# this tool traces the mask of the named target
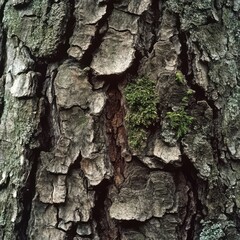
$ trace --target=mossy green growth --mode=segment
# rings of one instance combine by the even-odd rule
[[[190,125],[192,124],[193,118],[194,117],[189,116],[183,108],[182,108],[179,110],[171,112],[167,112],[166,117],[169,119],[171,127],[175,130],[176,130],[177,138],[182,137],[187,133],[188,133]]]
[[[126,115],[126,120],[128,132],[128,136],[129,146],[135,150],[140,148],[147,139],[147,131],[151,125],[155,124],[158,119],[157,109],[157,105],[158,99],[155,89],[156,84],[153,80],[143,77],[138,79],[134,82],[128,84],[124,91],[125,97],[127,103],[128,111]]]
[[[194,94],[194,90],[188,88],[187,83],[185,78],[182,72],[181,71],[177,71],[176,74],[176,81],[178,84],[185,85],[184,87],[187,87],[187,89],[185,95],[181,100],[180,107],[180,109],[176,111],[167,112],[166,117],[167,119],[168,117],[170,125],[176,132],[177,139],[178,138],[183,137],[185,134],[189,132],[189,128],[194,118],[187,114],[187,111],[186,113],[185,109],[188,105],[190,97]]]
[[[186,80],[185,77],[181,71],[177,71],[175,77],[177,83],[182,84],[186,84]]]

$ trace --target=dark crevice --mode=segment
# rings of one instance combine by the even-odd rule
[[[140,51],[136,50],[135,52],[135,56],[133,61],[131,65],[127,71],[127,75],[130,76],[137,76],[138,74],[138,70],[141,63],[142,58],[144,57],[141,53]]]
[[[36,96],[39,98],[43,96],[43,92],[44,84],[46,79],[47,65],[45,62],[38,61],[36,64],[34,71],[41,74],[39,75],[38,80],[36,92]]]
[[[213,135],[211,139],[211,144],[213,151],[213,156],[216,162],[220,163],[224,161],[222,161],[221,150],[221,145],[223,145],[223,139],[221,133],[221,128],[219,127],[220,123],[219,124],[220,118],[219,113],[217,109],[216,109],[214,110],[213,111]]]
[[[7,35],[6,31],[5,31],[2,23],[0,21],[0,76],[1,78],[4,72],[4,68],[6,60],[6,57]]]
[[[136,220],[121,220],[123,221],[119,221],[119,222],[124,229],[131,229],[138,230],[139,232],[139,227],[142,226],[146,225],[145,224],[145,222],[141,222]]]
[[[195,230],[199,220],[199,216],[203,217],[203,205],[200,200],[198,195],[200,186],[204,185],[200,180],[198,176],[198,171],[185,153],[184,155],[184,151],[182,143],[180,147],[182,158],[182,165],[181,169],[183,174],[186,179],[189,188],[188,193],[187,211],[185,218],[183,221],[182,229],[180,231],[182,236],[184,236],[186,240],[190,240],[194,239]],[[194,55],[190,52],[188,38],[189,40],[187,33],[181,30],[180,18],[177,18],[177,25],[179,41],[181,45],[181,51],[179,55],[180,60],[180,64],[179,68],[185,77],[188,86],[195,92],[194,95],[196,102],[204,100],[209,103],[205,90],[194,82],[194,75],[192,67],[193,65],[193,61]],[[211,104],[212,108],[213,106],[212,102]]]
[[[110,180],[104,179],[101,183],[93,188],[95,191],[95,202],[94,207],[92,211],[93,219],[96,223],[97,225],[96,229],[98,234],[100,238],[100,240],[118,240],[119,238],[119,232],[113,219],[110,219],[109,212],[109,208],[111,203],[108,197],[109,191],[109,189],[113,183]]]
[[[234,220],[235,224],[236,222],[236,227],[238,231],[239,233],[240,231],[240,219],[238,213],[238,208],[235,203],[233,208]]]
[[[27,7],[31,2],[31,0],[25,0],[22,2],[20,2],[16,4],[14,4],[14,7],[19,10],[20,10]]]
[[[188,38],[187,33],[182,31],[180,25],[180,21],[178,18],[177,24],[178,34],[179,32],[178,36],[181,47],[181,51],[179,55],[180,60],[180,64],[179,68],[181,72],[182,72],[186,79],[188,86],[195,91],[194,98],[195,96],[196,101],[198,101],[207,100],[205,91],[201,86],[197,85],[194,81],[194,76],[192,66],[193,64],[192,60],[194,59],[194,56],[192,52],[191,54],[188,44]]]
[[[114,177],[109,180],[103,180],[98,186],[94,187],[96,199],[95,202],[95,206],[93,209],[93,218],[97,224],[97,231],[101,240],[116,240],[120,239],[120,232],[117,226],[117,222],[109,217],[109,209],[111,205],[111,202],[108,196],[109,190],[113,185],[118,188],[119,188],[124,180],[124,176],[125,160],[122,156],[122,151],[127,148],[127,144],[126,131],[124,125],[125,110],[122,104],[122,94],[118,86],[123,84],[126,78],[126,75],[137,75],[137,71],[142,57],[139,51],[136,51],[134,61],[130,68],[125,72],[121,74],[115,75],[117,74],[102,76],[97,76],[97,80],[105,80],[104,88],[106,89],[107,99],[105,110],[103,114],[105,124],[107,143],[108,151],[108,155],[113,166],[114,170]],[[123,144],[119,139],[123,139],[124,137],[125,139]],[[88,63],[90,64],[91,58]]]
[[[193,90],[195,91],[194,96],[196,100],[196,102],[201,101],[206,101],[209,106],[211,107],[213,115],[213,136],[211,136],[211,145],[213,149],[214,158],[217,162],[221,162],[221,157],[220,146],[222,141],[222,137],[220,133],[219,122],[219,117],[220,117],[218,108],[216,107],[213,99],[207,95],[207,93],[204,88],[203,88],[197,84],[194,80],[194,75],[192,67],[193,65],[194,53],[189,49],[188,44],[188,38],[187,33],[182,31],[179,18],[178,19],[177,26],[179,34],[179,39],[181,46],[181,51],[179,57],[181,62],[180,63],[180,69],[185,77],[187,81],[188,86]]]
[[[69,0],[69,4],[70,8],[69,12],[69,18],[67,23],[65,35],[64,35],[63,39],[65,39],[65,41],[61,43],[58,49],[58,53],[57,60],[55,56],[54,59],[55,63],[58,59],[60,61],[63,59],[68,58],[67,50],[69,49],[70,45],[69,41],[70,41],[71,36],[73,36],[74,29],[75,27],[76,21],[74,13],[75,7],[75,0]]]
[[[40,143],[40,147],[42,151],[44,151],[48,152],[53,146],[53,133],[52,131],[53,127],[51,123],[51,121],[49,117],[51,112],[51,106],[47,99],[44,95],[44,86],[46,82],[47,69],[47,65],[44,63],[38,62],[38,63],[35,68],[36,73],[37,72],[41,74],[40,75],[38,79],[38,83],[36,91],[36,95],[39,99],[41,98],[44,100],[39,102],[43,106],[40,106],[41,111],[42,111],[40,115],[40,121],[39,132],[37,136],[38,139]]]
[[[80,63],[81,64],[83,68],[89,66],[90,66],[91,63],[96,50],[98,49],[102,42],[105,35],[107,31],[107,29],[104,31],[102,31],[102,30],[107,23],[107,21],[110,15],[111,15],[114,8],[113,1],[108,1],[105,15],[99,20],[96,26],[95,36],[93,36],[91,40],[91,44],[88,49],[87,49],[83,55],[81,60]]]
[[[127,148],[127,142],[126,131],[124,125],[125,110],[122,105],[122,95],[119,89],[118,90],[118,84],[114,82],[110,82],[107,91],[107,98],[105,110],[104,114],[105,116],[105,124],[107,141],[108,151],[108,155],[113,166],[114,170],[114,180],[115,186],[119,187],[124,180],[124,176],[125,160],[122,156],[122,151]],[[124,138],[124,142],[120,141]]]
[[[7,56],[6,52],[7,40],[7,33],[5,29],[4,28],[3,21],[5,6],[7,2],[7,0],[5,0],[2,4],[0,11],[0,120],[1,118],[4,110],[5,100],[4,102],[5,84],[5,80],[3,76],[5,68],[6,56]]]
[[[51,122],[49,118],[50,114],[50,105],[47,99],[44,99],[44,109],[40,116],[40,132],[38,138],[41,146],[41,150],[47,152],[48,152],[52,149],[53,145],[53,134],[52,129],[53,127]]]
[[[212,109],[215,110],[216,108],[214,104],[214,101],[208,97],[206,92],[205,89],[198,85],[194,80],[194,75],[192,67],[193,65],[194,53],[189,49],[188,42],[189,37],[188,37],[187,33],[182,31],[180,25],[180,20],[178,20],[177,26],[179,34],[178,37],[179,37],[179,41],[181,45],[181,51],[179,55],[180,61],[180,65],[179,67],[181,71],[185,77],[187,81],[188,86],[195,91],[195,95],[196,101],[198,101],[205,100]],[[216,117],[218,116],[214,116],[214,118]]]
[[[161,1],[156,0],[152,0],[149,9],[143,12],[139,17],[138,23],[139,27],[138,32],[137,46],[136,47],[139,52],[143,55],[148,57],[150,52],[151,53],[153,49],[156,42],[158,41],[159,35],[158,30],[159,32],[159,28],[161,21],[164,3]]]
[[[4,0],[1,6],[0,11],[0,23],[3,23],[4,13],[5,8],[6,4],[8,1],[9,0]]]
[[[138,51],[144,56],[148,56],[149,54],[149,53],[153,47],[154,43],[155,35],[153,26],[154,22],[154,18],[153,13],[152,11],[146,11],[144,12],[143,12],[138,21],[139,28],[138,31],[138,37],[136,47],[137,51]]]
[[[148,51],[148,52],[152,52],[153,49],[155,44],[158,40],[159,36],[159,33],[158,33],[160,25],[161,25],[164,8],[165,8],[164,1],[154,0],[152,0],[152,3],[150,9],[151,9],[152,17],[153,22],[151,26],[152,27],[151,32],[153,36],[152,42],[150,47]]]
[[[122,233],[126,232],[130,232],[135,231],[133,232],[142,233],[140,234],[144,235],[144,230],[143,232],[141,228],[145,226],[146,224],[146,222],[142,222],[135,220],[121,220],[123,221],[119,221],[120,231]]]
[[[69,170],[70,171],[74,169],[79,169],[80,170],[81,169],[80,162],[82,158],[81,153],[80,153],[78,157],[76,159],[73,164],[70,165]]]
[[[173,173],[177,171],[175,170],[182,166],[182,163],[177,163],[179,162],[175,163],[169,163],[165,164],[165,162],[162,169],[162,171],[168,172],[172,172]]]
[[[47,4],[48,2],[48,5],[46,10],[46,14],[44,15],[48,16],[50,14],[53,3],[54,5],[54,0],[48,0]],[[44,22],[47,26],[48,24],[48,18],[49,17],[45,18],[45,22]]]
[[[198,192],[199,188],[200,180],[198,176],[198,172],[188,157],[184,154],[182,149],[181,148],[182,156],[182,165],[181,170],[183,174],[186,179],[189,189],[187,195],[188,193],[188,199],[186,213],[184,220],[183,219],[182,229],[180,229],[181,234],[183,237],[184,235],[186,240],[190,240],[194,239],[194,233],[196,228],[196,224],[198,224],[197,217],[201,216],[202,218],[203,214],[203,209],[204,209],[203,205],[200,200],[198,194],[200,193]],[[203,184],[204,185],[205,184],[201,182],[201,184]]]
[[[177,26],[179,34],[178,36],[181,46],[181,51],[179,56],[180,60],[180,64],[179,68],[185,77],[188,85],[191,89],[195,91],[194,96],[196,103],[199,101],[206,101],[212,110],[213,114],[212,124],[213,122],[213,136],[211,140],[211,144],[213,149],[214,157],[218,161],[220,157],[219,147],[219,143],[218,124],[219,112],[215,105],[213,100],[208,96],[204,88],[203,88],[196,83],[194,79],[194,72],[192,68],[195,55],[189,47],[189,40],[188,33],[181,30],[180,18],[178,18]],[[181,144],[182,160],[183,164],[182,167],[182,171],[187,180],[190,189],[188,192],[188,197],[189,201],[187,205],[188,209],[188,213],[184,221],[183,230],[184,233],[187,224],[189,225],[187,233],[187,240],[191,240],[194,239],[194,233],[196,228],[200,221],[204,216],[203,212],[206,210],[198,195],[201,188],[207,187],[205,182],[198,177],[198,172],[188,157],[184,154],[184,150]],[[191,209],[194,207],[196,209]],[[192,193],[192,198],[191,195],[191,191]]]
[[[148,175],[149,174],[151,173],[149,172],[159,171],[159,169],[150,169],[147,167],[146,169],[146,166],[144,162],[140,160],[138,156],[134,155],[133,154],[131,161],[131,162],[136,164],[137,166],[141,166],[140,167],[145,169]]]
[[[31,215],[32,201],[35,194],[35,186],[37,169],[38,165],[38,161],[40,154],[40,150],[38,149],[31,150],[27,147],[26,153],[26,157],[30,163],[29,174],[25,183],[24,182],[24,186],[19,192],[19,194],[18,199],[21,205],[22,209],[20,220],[16,225],[15,228],[17,238],[15,239],[20,240],[26,240],[28,239],[27,232],[28,225],[30,218]]]
[[[221,10],[222,9],[224,5],[224,1],[216,0],[214,0],[214,6],[217,10]]]
[[[27,232],[28,225],[31,213],[32,203],[33,198],[35,194],[35,186],[37,169],[38,165],[38,161],[40,154],[42,150],[48,151],[51,145],[49,139],[49,133],[46,131],[49,131],[48,124],[48,112],[49,110],[46,103],[47,100],[45,98],[44,106],[39,106],[39,111],[41,111],[39,129],[40,127],[40,135],[34,133],[31,140],[35,141],[37,138],[40,143],[40,147],[32,149],[28,144],[25,146],[26,152],[25,156],[29,163],[28,169],[29,173],[23,188],[19,192],[19,202],[22,207],[22,211],[21,215],[20,220],[16,225],[15,229],[16,231],[17,239],[22,240],[28,239]],[[40,74],[38,79],[38,83],[36,92],[36,96],[39,100],[43,97],[43,90],[46,77],[47,65],[39,61],[35,66],[34,70]],[[40,100],[39,104],[42,104]]]
[[[76,237],[77,233],[76,234],[77,227],[77,223],[72,223],[72,225],[70,229],[66,232],[66,236],[65,240],[72,240]]]
[[[219,20],[217,20],[214,18],[212,17],[214,16],[207,16],[206,23],[206,25],[213,24],[215,24],[219,22]]]
[[[180,69],[183,74],[186,78],[187,81],[187,79],[192,80],[193,76],[192,69],[190,68],[190,64],[188,44],[188,39],[186,33],[182,31],[182,30],[178,28],[179,34],[180,35],[178,35],[181,46],[181,51],[179,57],[181,62],[180,65]],[[177,26],[179,26],[178,23]]]
[[[5,80],[2,76],[2,78],[0,78],[0,123],[2,118],[2,117],[4,110],[5,103],[4,99],[5,89]],[[1,69],[1,65],[0,67]]]

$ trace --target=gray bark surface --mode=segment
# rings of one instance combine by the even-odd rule
[[[65,240],[222,240],[240,240],[240,57],[240,0],[119,0],[115,1],[109,0],[0,0],[0,239],[5,240]],[[156,104],[152,122],[141,122],[134,130],[130,120],[133,113],[125,91],[129,86],[134,88],[142,79],[147,79],[155,84]],[[141,109],[141,105],[137,105],[136,122],[140,121],[148,116],[151,106]],[[132,90],[132,94],[140,95],[140,102],[146,105],[144,91]],[[131,146],[131,141],[136,141],[137,136],[143,137],[137,147]]]

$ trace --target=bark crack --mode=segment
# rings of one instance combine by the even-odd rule
[[[183,221],[182,226],[180,230],[181,236],[183,240],[190,240],[194,239],[196,226],[198,224],[198,220],[197,217],[202,216],[203,206],[199,198],[199,179],[197,175],[198,173],[196,169],[188,158],[184,153],[183,151],[183,147],[181,147],[182,159],[183,164],[182,165],[181,169],[186,179],[187,185],[189,188],[187,192],[188,199],[187,202],[186,210],[186,214]]]
[[[32,205],[32,201],[34,197],[35,193],[35,186],[37,170],[38,165],[38,161],[40,154],[40,149],[35,149],[33,150],[27,149],[26,157],[30,163],[31,167],[29,168],[31,169],[27,179],[25,183],[24,182],[24,186],[19,192],[19,196],[18,196],[20,204],[22,208],[21,217],[20,221],[17,223],[15,227],[17,239],[22,240],[26,240],[28,239],[27,232],[28,225],[30,218]]]
[[[184,151],[183,143],[180,141],[180,148],[182,159],[182,165],[181,169],[186,179],[189,189],[187,193],[188,199],[186,211],[187,211],[182,225],[182,229],[180,230],[182,238],[181,239],[187,240],[192,240],[195,236],[195,231],[199,222],[199,216],[203,217],[203,205],[199,197],[200,192],[199,188],[200,184],[204,186],[204,182],[199,184],[200,179],[198,176],[198,171],[193,164]],[[194,82],[194,75],[192,67],[194,55],[189,48],[189,40],[188,36],[186,32],[182,31],[180,22],[180,18],[178,16],[176,26],[177,26],[179,42],[181,47],[181,50],[179,55],[180,61],[180,70],[183,74],[187,82],[188,87],[195,91],[194,96],[197,102],[202,100],[206,101],[213,111],[216,109],[212,101],[207,97],[204,89]],[[213,115],[213,122],[217,116]]]
[[[212,110],[213,116],[212,120],[213,126],[213,132],[211,138],[211,145],[213,149],[213,153],[215,161],[218,162],[222,160],[220,149],[221,142],[223,141],[222,137],[219,131],[219,125],[220,117],[219,110],[215,105],[214,100],[210,99],[204,89],[200,86],[194,81],[194,75],[192,67],[193,65],[194,54],[188,46],[189,44],[189,38],[187,35],[187,33],[182,31],[179,18],[178,17],[177,28],[179,33],[178,38],[179,36],[179,41],[181,45],[181,51],[179,56],[181,61],[180,68],[182,72],[186,79],[188,86],[195,92],[194,96],[196,100],[196,102],[205,100]]]
[[[104,179],[98,186],[94,187],[95,192],[96,194],[95,203],[94,207],[92,211],[93,215],[93,219],[96,221],[97,227],[96,229],[98,233],[101,240],[119,240],[119,230],[114,220],[110,218],[109,212],[109,208],[111,204],[111,202],[108,196],[110,187],[111,187],[112,183],[110,180]]]
[[[106,129],[108,145],[108,155],[112,164],[114,168],[114,184],[118,187],[122,184],[124,180],[124,176],[125,160],[123,154],[127,147],[127,142],[126,131],[124,125],[124,121],[125,113],[124,109],[122,105],[122,95],[118,88],[118,85],[114,83],[110,83],[110,85],[107,91],[107,96],[108,98],[106,104]]]
[[[98,22],[96,26],[96,28],[95,35],[92,37],[90,46],[88,48],[84,53],[81,60],[80,59],[80,64],[84,67],[90,66],[91,62],[92,62],[93,56],[94,54],[101,44],[105,35],[107,31],[107,29],[102,30],[107,23],[108,23],[108,19],[112,13],[114,8],[113,1],[108,1],[107,5],[106,12]]]
[[[153,22],[151,31],[153,35],[153,39],[149,49],[148,51],[149,53],[152,52],[153,49],[155,44],[158,40],[159,36],[159,34],[158,32],[161,25],[163,13],[164,7],[165,9],[164,1],[154,0],[153,0],[150,8],[152,12],[152,14]]]

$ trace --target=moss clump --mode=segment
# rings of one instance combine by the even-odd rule
[[[155,82],[145,77],[142,78],[138,79],[134,82],[128,84],[124,91],[125,97],[127,103],[128,111],[126,115],[126,120],[128,132],[128,136],[129,146],[134,149],[139,149],[147,138],[147,131],[151,125],[157,122],[158,117],[157,110],[157,106],[158,98],[155,89]]]
[[[186,133],[188,133],[190,125],[191,125],[194,118],[187,114],[186,110],[184,109],[188,106],[189,100],[189,98],[194,94],[194,90],[188,88],[186,80],[182,72],[177,70],[176,75],[176,82],[179,84],[184,85],[185,88],[187,88],[185,95],[181,100],[179,110],[168,112],[166,114],[166,118],[169,119],[170,127],[176,131],[177,138],[183,137]]]
[[[182,108],[179,110],[171,112],[167,112],[167,113],[166,117],[170,120],[170,124],[173,129],[176,130],[177,138],[182,137],[189,131],[189,127],[192,123],[193,119],[193,117],[189,116],[183,108]]]
[[[186,84],[186,80],[182,72],[181,71],[177,71],[175,77],[177,83],[182,84]]]

